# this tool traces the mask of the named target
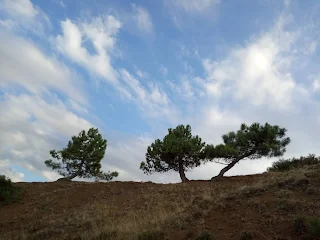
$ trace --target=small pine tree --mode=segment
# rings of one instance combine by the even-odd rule
[[[102,136],[96,128],[90,128],[87,133],[84,130],[80,132],[78,136],[73,136],[67,147],[59,151],[53,150],[50,151],[51,157],[55,159],[55,161],[50,159],[45,161],[46,166],[58,171],[59,174],[63,176],[66,180],[70,180],[76,177],[85,178],[89,178],[94,177],[97,179],[105,180],[109,181],[118,176],[118,172],[108,172],[106,173],[101,171],[101,160],[103,159],[107,145],[107,140],[102,138]]]
[[[198,135],[192,137],[191,130],[191,125],[178,125],[175,129],[169,128],[168,133],[162,140],[158,139],[147,148],[146,161],[141,163],[140,168],[146,174],[150,174],[154,172],[166,172],[171,170],[179,172],[181,180],[184,182],[189,181],[185,174],[185,171],[200,165],[203,160],[205,156],[203,151],[205,146],[205,144]]]

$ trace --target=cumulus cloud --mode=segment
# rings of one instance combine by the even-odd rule
[[[259,106],[262,105],[267,105],[271,107],[280,108],[284,109],[292,106],[293,101],[298,95],[303,96],[305,93],[304,89],[295,82],[291,73],[291,65],[294,57],[292,54],[293,43],[295,42],[296,34],[285,30],[286,18],[281,17],[272,29],[253,40],[245,46],[231,49],[229,54],[226,58],[219,61],[207,59],[203,59],[203,66],[207,74],[206,85],[206,89],[208,93],[216,96],[232,93],[233,98],[240,100],[244,99],[249,100],[251,104]]]
[[[115,45],[116,38],[115,37],[118,31],[121,27],[121,23],[117,19],[110,15],[106,16],[95,18],[88,22],[73,23],[69,18],[61,22],[62,31],[62,35],[58,35],[56,38],[57,49],[64,55],[68,57],[68,58],[84,67],[92,73],[97,75],[108,81],[115,83],[117,80],[117,73],[111,63],[111,57],[110,55]],[[94,51],[89,50],[88,44],[92,44]]]
[[[19,95],[6,94],[0,101],[0,110],[3,114],[0,120],[0,129],[2,133],[0,137],[0,159],[9,159],[11,164],[16,164],[39,173],[45,168],[43,161],[49,158],[49,150],[66,145],[68,137],[78,134],[81,130],[90,128],[92,124],[74,114],[57,98],[53,98],[48,102],[37,96],[25,94]]]

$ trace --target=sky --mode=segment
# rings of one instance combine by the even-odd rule
[[[102,164],[102,171],[119,171],[118,181],[150,181],[162,183],[180,182],[179,174],[172,172],[164,174],[144,175],[139,168],[140,162],[145,160],[146,149],[155,139],[164,137],[169,129],[181,124],[191,124],[193,134],[199,135],[206,143],[215,144],[222,143],[222,134],[239,129],[241,123],[266,122],[286,128],[291,141],[284,158],[304,156],[313,153],[320,156],[319,140],[320,130],[320,1],[316,0],[160,0],[156,1],[78,0],[0,0],[0,172],[15,181],[54,181],[60,176],[45,166],[44,160],[51,158],[48,151],[65,147],[72,136],[95,126],[109,143]],[[257,160],[244,160],[227,172],[226,176],[263,173],[276,159],[264,159]],[[185,173],[189,179],[209,179],[217,174],[224,165],[209,163]]]

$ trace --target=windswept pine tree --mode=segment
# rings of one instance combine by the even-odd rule
[[[267,123],[263,126],[258,123],[253,123],[250,127],[243,123],[237,132],[232,131],[222,136],[223,143],[216,146],[210,145],[206,145],[206,155],[209,160],[216,162],[221,163],[226,165],[217,176],[210,179],[213,180],[223,177],[225,173],[235,166],[239,161],[247,159],[259,159],[263,157],[271,158],[272,157],[280,157],[285,153],[286,147],[290,142],[290,137],[285,137],[287,130],[276,125],[274,126]]]
[[[59,151],[53,150],[49,151],[51,155],[54,160],[46,160],[45,162],[46,166],[51,168],[55,170],[67,180],[71,180],[76,177],[83,178],[91,178],[93,177],[97,179],[109,181],[118,176],[118,172],[105,172],[101,171],[101,161],[104,157],[107,146],[107,140],[102,138],[102,136],[96,128],[90,128],[87,133],[83,129],[78,136],[73,136],[67,147]]]

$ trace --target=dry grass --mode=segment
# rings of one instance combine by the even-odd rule
[[[228,178],[218,182],[197,181],[180,184],[163,184],[120,182],[108,183],[23,183],[19,185],[25,189],[26,195],[22,202],[15,205],[0,208],[0,239],[6,240],[25,239],[77,239],[81,240],[110,239],[118,240],[123,239],[141,240],[156,239],[187,239],[188,234],[192,240],[205,229],[211,229],[218,239],[238,239],[242,231],[247,231],[253,234],[254,239],[270,239],[279,235],[296,215],[301,213],[318,214],[320,209],[318,185],[313,183],[319,182],[319,168],[304,168],[282,173],[270,173],[259,175]],[[279,228],[279,232],[272,230],[273,236],[268,236],[268,228],[273,229]]]

